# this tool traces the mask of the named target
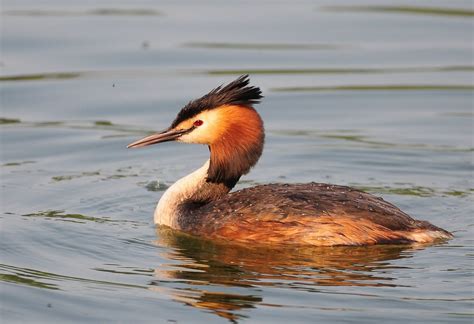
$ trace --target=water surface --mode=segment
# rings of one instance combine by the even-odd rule
[[[359,1],[313,1],[213,2],[85,1],[4,1],[2,5],[2,53],[0,61],[1,207],[0,317],[4,322],[47,322],[80,321],[103,322],[282,322],[427,323],[473,323],[473,114],[472,9],[469,1],[377,1],[374,5]],[[261,87],[266,99],[257,107],[265,122],[267,138],[263,157],[250,174],[243,177],[237,188],[272,182],[326,182],[353,186],[383,197],[416,218],[427,220],[454,233],[453,241],[430,246],[393,246],[277,249],[212,243],[152,226],[152,215],[157,200],[174,181],[200,166],[207,158],[208,148],[170,143],[139,150],[125,150],[126,145],[147,133],[167,127],[179,109],[190,100],[244,73],[251,74],[252,83]]]

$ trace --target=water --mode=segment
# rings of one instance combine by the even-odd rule
[[[62,322],[67,321],[120,322],[261,322],[284,323],[328,321],[366,323],[473,322],[473,111],[472,10],[470,1],[377,1],[374,6],[362,1],[330,1],[192,2],[110,1],[2,1],[1,108],[1,319],[5,322]],[[263,158],[250,174],[244,177],[238,187],[274,182],[326,182],[352,185],[384,197],[417,218],[427,220],[454,233],[453,241],[432,246],[389,246],[279,250],[218,245],[166,231],[155,231],[151,218],[157,200],[168,186],[203,163],[208,153],[206,147],[169,144],[138,150],[126,150],[125,145],[154,130],[166,128],[184,103],[244,73],[251,73],[252,83],[261,87],[266,97],[258,109],[265,121],[267,139]]]

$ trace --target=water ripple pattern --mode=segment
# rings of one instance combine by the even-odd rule
[[[3,0],[0,15],[2,22],[2,54],[0,60],[0,234],[0,317],[3,322],[52,322],[283,323],[473,323],[474,192],[473,173],[473,94],[472,3],[464,0],[422,2],[392,1],[293,1],[159,2],[122,0],[75,3],[60,0],[32,1]],[[152,215],[156,202],[173,182],[201,165],[208,156],[207,148],[170,143],[137,151],[124,149],[132,140],[167,127],[179,109],[190,100],[242,74],[251,74],[252,83],[261,87],[266,99],[257,108],[264,119],[267,137],[263,158],[251,173],[242,178],[237,188],[275,182],[324,182],[347,185],[384,197],[417,219],[425,219],[454,233],[455,239],[438,245],[313,248],[290,248],[254,247],[210,242],[153,226]]]

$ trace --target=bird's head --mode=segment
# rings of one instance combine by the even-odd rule
[[[129,144],[128,148],[141,147],[169,141],[176,141],[186,143],[208,144],[211,154],[210,165],[208,172],[208,182],[223,183],[229,186],[233,187],[242,174],[246,174],[258,160],[263,150],[264,136],[263,122],[252,105],[259,103],[262,97],[260,89],[249,85],[248,75],[244,75],[224,86],[219,86],[200,98],[189,102],[179,113],[169,128],[164,131],[156,133]]]

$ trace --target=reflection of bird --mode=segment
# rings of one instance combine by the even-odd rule
[[[247,173],[257,162],[262,152],[264,140],[263,122],[253,107],[262,98],[260,88],[249,86],[248,76],[242,76],[225,86],[216,88],[204,96],[187,104],[178,114],[170,127],[165,131],[151,135],[132,143],[128,147],[140,147],[173,140],[180,142],[204,144],[209,146],[210,158],[202,167],[178,181],[164,193],[157,206],[154,217],[155,223],[165,225],[192,234],[214,239],[221,239],[247,243],[316,245],[320,246],[343,245],[361,245],[383,243],[431,242],[452,237],[450,233],[427,222],[414,220],[396,207],[380,198],[348,187],[317,183],[299,184],[272,184],[253,187],[228,194],[242,175]]]
[[[281,289],[298,291],[321,291],[321,286],[372,287],[397,287],[396,273],[408,268],[395,266],[396,260],[410,258],[415,250],[422,248],[421,246],[401,245],[387,245],[352,247],[342,246],[338,247],[290,246],[244,246],[204,240],[160,226],[157,230],[157,245],[169,248],[164,250],[164,259],[171,260],[172,266],[163,265],[156,268],[150,289],[167,294],[174,300],[195,308],[206,309],[219,316],[234,322],[251,315],[251,309],[270,303],[267,297],[272,295],[272,288]],[[349,295],[351,290],[345,290]]]
[[[238,245],[204,240],[163,227],[158,227],[156,244],[173,249],[166,255],[167,259],[177,260],[181,263],[178,271],[175,267],[171,268],[156,269],[155,274],[165,280],[179,279],[206,284],[242,287],[252,287],[256,283],[261,286],[271,286],[278,282],[295,280],[302,284],[308,285],[341,286],[394,286],[393,279],[390,275],[390,271],[384,271],[392,268],[394,260],[406,258],[410,258],[414,251],[423,249],[424,245],[392,245],[362,246],[356,247],[350,246],[326,247],[281,245],[277,246],[264,246]]]

